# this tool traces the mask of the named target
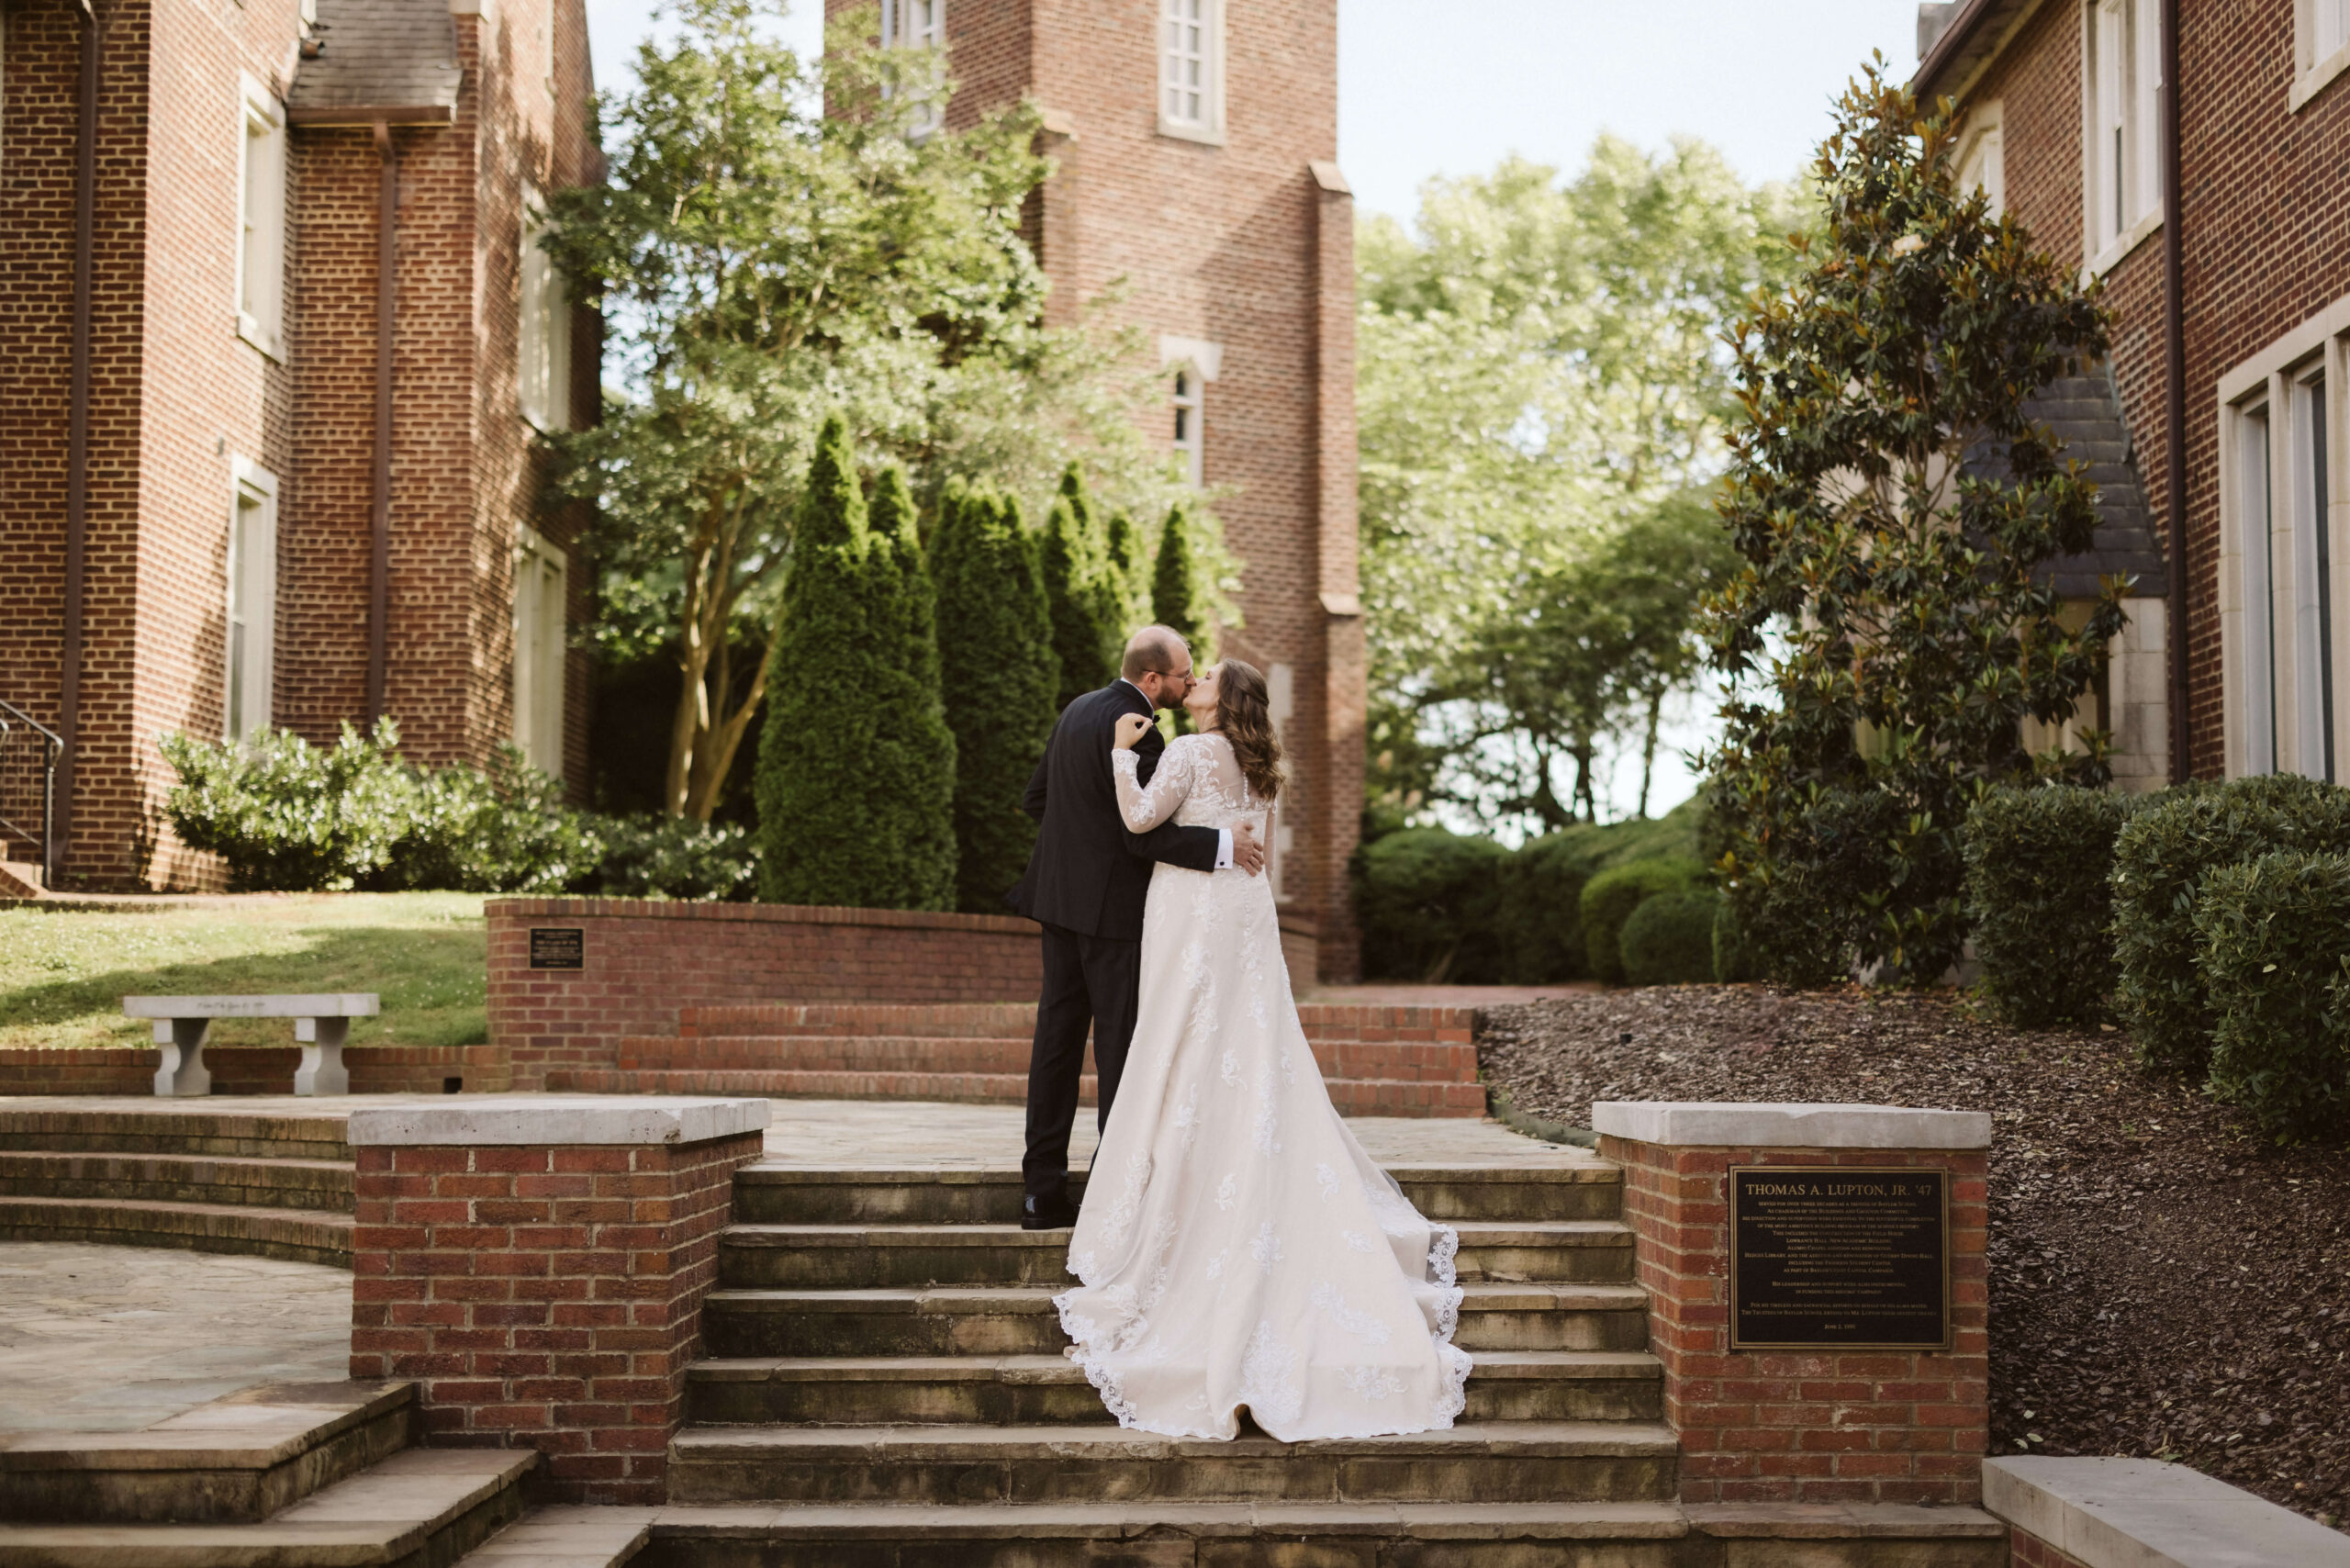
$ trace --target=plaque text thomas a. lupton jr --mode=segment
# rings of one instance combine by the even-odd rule
[[[1950,1342],[1948,1229],[1949,1170],[1913,1169],[1741,1167],[1729,1170],[1731,1349],[1948,1349]]]

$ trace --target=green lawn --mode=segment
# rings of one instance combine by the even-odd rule
[[[0,911],[0,1047],[137,1045],[150,1040],[150,1025],[122,1016],[119,999],[128,994],[375,991],[381,995],[383,1017],[355,1021],[351,1044],[466,1045],[486,1041],[486,935],[480,894],[434,893],[259,896],[229,905],[125,913],[17,908]],[[213,1025],[213,1045],[285,1045],[293,1037],[285,1020],[222,1021]]]

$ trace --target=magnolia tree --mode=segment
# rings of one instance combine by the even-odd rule
[[[2106,345],[2102,315],[2071,271],[1953,180],[1948,106],[1925,114],[1878,64],[1846,91],[1816,168],[1825,211],[1818,241],[1796,241],[1806,263],[1790,292],[1759,298],[1734,332],[1742,419],[1730,429],[1731,469],[1721,514],[1743,566],[1708,607],[1711,662],[1729,685],[1720,745],[1708,759],[1729,905],[1753,963],[1772,980],[1814,984],[1884,964],[1919,984],[1940,980],[1965,939],[1959,832],[1968,806],[1990,785],[2051,773],[2088,784],[2106,779],[2102,734],[2087,734],[2084,750],[2034,758],[2023,750],[2022,722],[2070,719],[2121,618],[2120,581],[2109,582],[2084,622],[2071,626],[2044,567],[2090,546],[2097,489],[2023,409],[2029,395]]]

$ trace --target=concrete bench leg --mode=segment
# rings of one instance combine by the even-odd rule
[[[303,1018],[296,1020],[296,1039],[302,1044],[302,1059],[294,1078],[294,1092],[297,1096],[341,1095],[350,1093],[348,1073],[341,1056],[351,1022],[347,1017]]]
[[[210,1021],[205,1018],[157,1020],[152,1030],[155,1043],[161,1047],[162,1060],[154,1078],[154,1093],[159,1097],[203,1096],[210,1092],[211,1076],[202,1058]]]

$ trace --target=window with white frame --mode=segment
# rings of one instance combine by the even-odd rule
[[[881,38],[886,47],[914,48],[942,48],[946,41],[944,16],[946,0],[882,0]],[[911,128],[918,137],[935,130],[943,121],[940,104],[929,103],[923,105]]]
[[[1170,401],[1172,422],[1172,447],[1187,482],[1196,487],[1203,483],[1203,463],[1202,383],[1197,368],[1187,364],[1177,366],[1173,375]]]
[[[2287,446],[2292,555],[2291,659],[2296,677],[2294,683],[2296,771],[2331,782],[2334,779],[2334,707],[2333,644],[2333,566],[2328,522],[2327,402],[2324,373],[2322,364],[2288,377],[2286,394],[2290,412]]]
[[[276,602],[276,478],[240,458],[234,463],[226,556],[226,620],[223,734],[229,742],[242,742],[270,728],[274,720],[274,639]]]
[[[2004,212],[2004,174],[2001,126],[2001,106],[1995,102],[1980,106],[1968,116],[1956,168],[1958,187],[1963,193],[1980,189],[1986,197],[1988,216],[1996,219]]]
[[[1223,65],[1224,62],[1223,0],[1159,0],[1159,129],[1163,134],[1219,142],[1224,135]]]
[[[518,391],[520,409],[526,419],[543,431],[556,431],[570,429],[571,320],[562,277],[541,243],[549,229],[536,190],[524,186],[520,241]]]
[[[2295,76],[2288,94],[2288,110],[2298,111],[2346,68],[2350,68],[2350,0],[2295,0]]]
[[[2272,503],[2270,418],[2265,397],[2236,410],[2233,419],[2236,523],[2241,567],[2244,647],[2238,694],[2244,739],[2239,772],[2262,775],[2277,771],[2276,648],[2277,644],[2276,575],[2271,565],[2275,523]]]
[[[563,773],[567,568],[566,554],[527,526],[519,528],[515,556],[513,694],[513,740],[532,767],[559,778]]]
[[[285,211],[287,172],[285,124],[282,106],[260,84],[248,77],[241,82],[238,121],[240,142],[240,230],[237,271],[237,311],[240,334],[274,357],[282,352],[285,265]]]
[[[2160,204],[2157,95],[2160,85],[2160,0],[2096,0],[2085,12],[2085,217],[2091,271],[2103,271],[2151,230]]]

